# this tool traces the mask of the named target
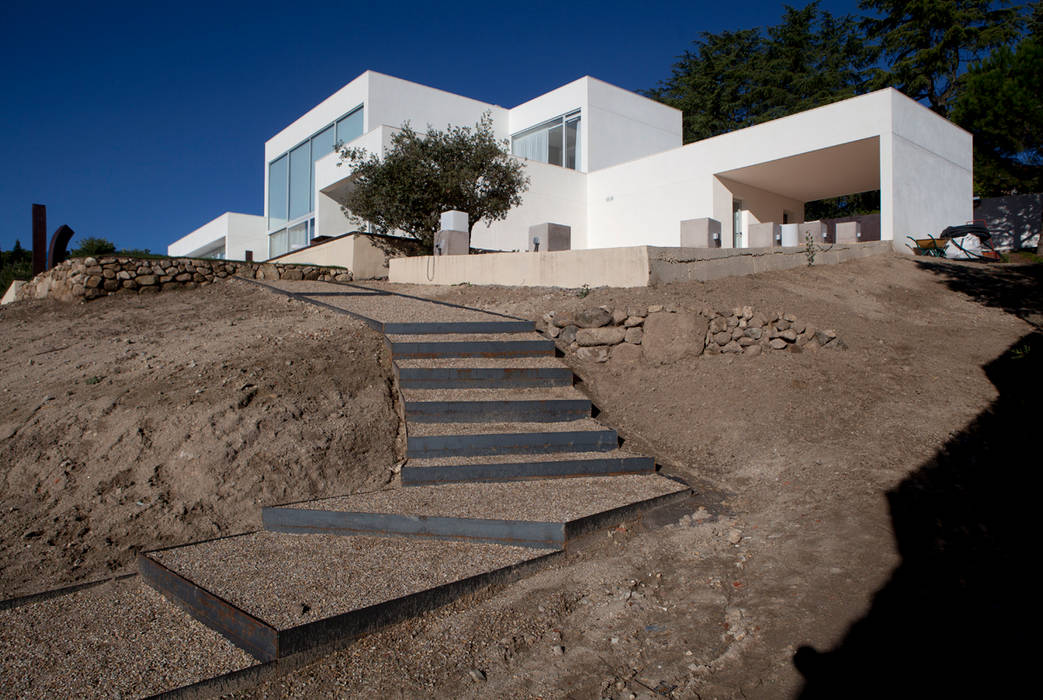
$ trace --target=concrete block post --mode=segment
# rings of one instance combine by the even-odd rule
[[[571,226],[547,222],[536,225],[530,227],[528,235],[528,252],[545,252],[571,250]]]
[[[680,221],[680,246],[684,248],[721,248],[721,223],[713,218],[700,218]]]
[[[810,232],[816,245],[820,245],[827,242],[827,235],[828,229],[826,224],[819,220],[814,221],[798,224],[799,245],[805,245],[807,234]]]
[[[772,222],[750,224],[748,228],[749,244],[749,248],[767,248],[779,246],[781,243],[781,225]]]
[[[837,243],[855,243],[861,241],[861,224],[857,221],[843,222],[836,224],[836,231],[835,235]]]
[[[461,211],[451,210],[442,213],[440,219],[440,229],[434,239],[434,255],[467,255],[469,251],[469,239],[468,214]]]

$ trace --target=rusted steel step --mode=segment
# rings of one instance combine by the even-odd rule
[[[404,486],[467,482],[480,482],[562,478],[573,477],[652,473],[656,470],[654,458],[639,456],[603,456],[591,456],[569,459],[533,459],[527,456],[518,460],[519,455],[510,455],[515,461],[491,461],[487,458],[477,462],[473,461],[460,463],[433,463],[437,460],[411,460],[401,468],[401,479]]]
[[[691,489],[676,481],[655,474],[520,482],[456,484],[396,489],[309,501],[263,509],[262,517],[266,530],[295,534],[308,533],[352,535],[371,533],[389,536],[420,537],[513,544],[535,547],[564,547],[571,538],[596,526],[614,524],[620,519],[688,495]]]
[[[536,422],[557,422],[575,420],[591,416],[591,402],[586,399],[549,399],[545,400],[455,401],[405,401],[406,421],[420,423],[471,422],[504,422],[513,421]]]
[[[475,456],[520,453],[532,454],[558,452],[609,451],[618,448],[618,435],[614,429],[540,432],[520,432],[432,435],[410,435],[407,439],[407,456],[418,457]]]
[[[460,357],[510,357],[553,356],[555,347],[554,342],[549,340],[493,340],[483,341],[479,340],[461,341],[392,341],[391,346],[393,358],[437,358]]]
[[[139,556],[138,566],[144,580],[181,608],[261,661],[271,661],[342,639],[360,636],[442,605],[489,584],[514,580],[544,563],[557,553],[558,549],[430,539],[314,534],[295,535],[262,531],[150,552]]]
[[[474,388],[507,388],[572,386],[573,382],[573,372],[567,367],[430,367],[398,367],[399,384],[405,389]]]

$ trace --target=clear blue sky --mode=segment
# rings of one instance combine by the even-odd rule
[[[699,33],[776,24],[784,4],[760,0],[731,3],[707,2],[494,2],[245,2],[166,0],[47,2],[36,0],[0,0],[0,244],[7,251],[18,237],[26,248],[31,245],[31,203],[48,205],[48,232],[68,223],[80,238],[99,235],[123,247],[164,252],[168,243],[226,211],[262,214],[264,141],[364,70],[372,69],[509,108],[587,73],[630,90],[649,88],[669,75],[672,63]],[[824,0],[821,5],[838,14],[856,11],[857,0]]]

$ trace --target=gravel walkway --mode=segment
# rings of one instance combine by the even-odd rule
[[[442,322],[465,321],[495,321],[516,320],[498,314],[395,294],[381,293],[377,290],[369,290],[363,287],[311,281],[295,281],[278,280],[265,282],[273,287],[298,294],[316,294],[315,300],[382,322]]]
[[[0,696],[24,698],[65,697],[71,698],[141,696],[159,693],[254,665],[258,662],[214,631],[191,618],[136,577],[0,612]]]
[[[562,422],[540,422],[522,423],[518,422],[502,423],[424,423],[412,422],[408,424],[408,435],[413,436],[440,435],[462,435],[485,434],[564,432],[581,431],[606,430],[606,427],[591,418],[586,418],[581,420]]]
[[[628,475],[620,476],[472,484],[456,484],[411,487],[310,501],[289,506],[297,509],[376,513],[397,513],[412,516],[430,516],[565,523],[580,518],[688,489],[675,481],[655,475]]]
[[[524,547],[405,538],[323,535],[295,535],[260,532],[152,553],[154,559],[204,588],[281,630],[422,591],[430,588],[532,559],[552,551]]]
[[[425,467],[485,464],[503,464],[537,462],[568,461],[591,459],[612,459],[631,458],[641,456],[622,450],[613,450],[604,452],[571,452],[536,454],[511,454],[476,456],[459,456],[432,458],[410,458],[407,463],[408,467],[427,468]]]
[[[523,401],[566,399],[587,399],[588,397],[569,385],[568,387],[531,387],[486,389],[474,388],[432,389],[402,389],[403,398],[407,401]]]

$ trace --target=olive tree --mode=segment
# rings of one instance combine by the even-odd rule
[[[475,126],[450,126],[444,131],[430,128],[423,134],[412,129],[408,123],[392,136],[390,146],[382,157],[357,147],[349,148],[338,144],[339,164],[351,168],[353,185],[343,205],[344,213],[353,219],[369,222],[382,232],[400,231],[416,238],[426,245],[431,245],[438,230],[441,213],[448,210],[467,212],[471,229],[479,222],[489,223],[504,219],[510,210],[520,204],[529,184],[522,162],[509,154],[506,140],[497,140],[493,131],[491,116],[487,111]]]

